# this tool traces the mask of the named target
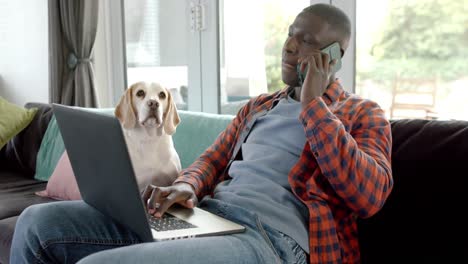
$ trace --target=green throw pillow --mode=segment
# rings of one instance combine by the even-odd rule
[[[4,146],[8,141],[19,133],[30,124],[34,117],[37,111],[37,108],[26,109],[11,103],[2,97],[0,97],[0,149],[4,147]]]
[[[48,180],[54,171],[57,164],[65,149],[64,143],[56,120],[54,115],[50,121],[41,143],[41,145],[37,155],[36,164],[36,173],[34,177],[35,179],[44,181],[48,181]],[[77,107],[78,109],[82,109],[100,113],[110,115],[114,115],[114,108],[81,108]]]
[[[198,156],[202,154],[211,144],[213,144],[219,134],[224,131],[228,124],[233,120],[234,116],[232,115],[224,115],[180,110],[178,111],[181,121],[177,128],[173,138],[174,144],[181,161],[182,168],[186,168],[193,163]]]

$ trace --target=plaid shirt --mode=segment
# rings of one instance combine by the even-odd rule
[[[335,81],[329,86],[324,95],[311,101],[298,117],[303,125],[307,141],[299,160],[292,168],[288,176],[289,183],[295,196],[308,206],[309,214],[309,235],[310,263],[360,263],[360,254],[358,240],[357,217],[366,218],[371,216],[381,209],[391,191],[393,184],[391,169],[391,148],[392,142],[390,125],[380,107],[375,103],[344,91],[339,82]],[[256,119],[267,112],[282,98],[286,97],[291,88],[286,88],[281,91],[270,94],[261,95],[249,101],[210,147],[189,167],[182,171],[176,182],[186,182],[193,186],[199,198],[211,193],[217,184],[229,178],[227,174],[228,168],[239,152],[242,143],[247,137]]]

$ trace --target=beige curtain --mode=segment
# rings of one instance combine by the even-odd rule
[[[99,1],[95,0],[49,0],[49,58],[50,98],[51,102],[69,105],[87,107],[98,107],[98,101],[94,75],[93,49],[96,36],[98,19]]]

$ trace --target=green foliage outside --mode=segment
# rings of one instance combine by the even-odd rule
[[[452,81],[464,76],[468,76],[468,25],[468,0],[391,0],[389,8],[390,12],[380,38],[369,50],[358,50],[357,82],[368,79],[380,82],[388,87],[397,73],[401,76],[424,79],[436,76],[444,81]],[[363,65],[359,65],[359,58],[371,57],[373,62]]]
[[[382,31],[380,39],[375,42],[370,50],[357,49],[357,82],[368,79],[376,80],[387,87],[391,87],[391,83],[396,74],[406,77],[419,78],[430,78],[436,76],[445,81],[450,81],[468,75],[468,0],[391,0],[389,8],[389,13]],[[278,5],[272,4],[266,4],[266,12],[274,15],[267,16],[265,23],[265,35],[269,39],[265,39],[266,70],[269,93],[283,88],[284,84],[281,79],[281,50],[287,35],[288,25],[293,22],[294,16],[286,16]],[[358,60],[362,57],[371,58],[371,62],[361,66]]]

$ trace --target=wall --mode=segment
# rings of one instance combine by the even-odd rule
[[[48,94],[49,90],[48,75],[48,19],[47,0],[0,0],[0,95],[10,101],[19,105],[23,105],[27,102],[42,102],[46,103],[49,101]]]

